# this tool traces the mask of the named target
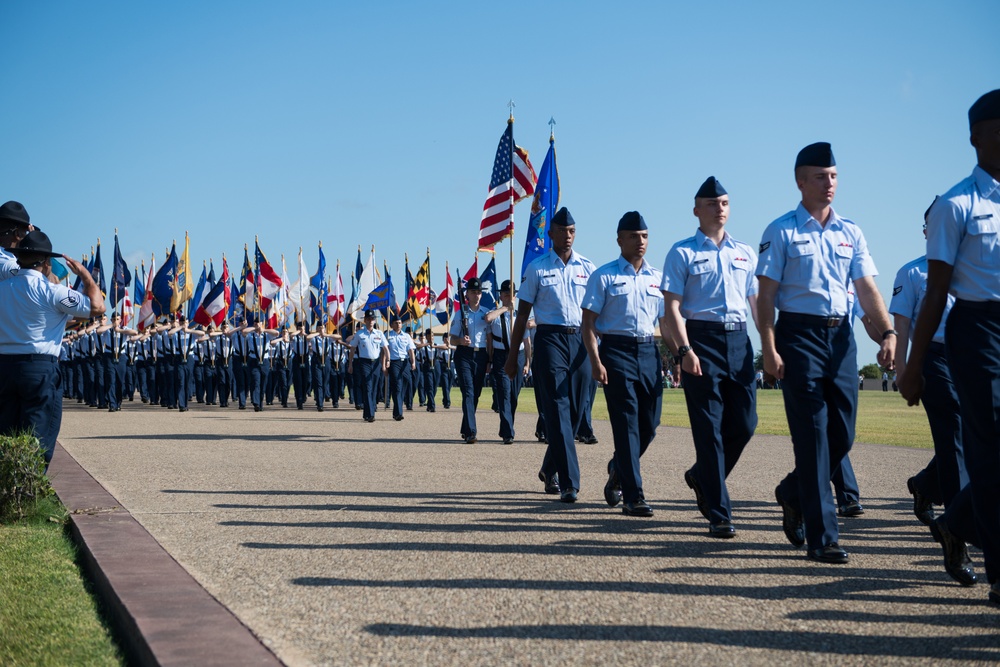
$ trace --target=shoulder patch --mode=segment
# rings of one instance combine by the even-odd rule
[[[759,253],[763,253],[768,250],[771,244],[771,242],[764,242],[759,245]]]
[[[80,299],[74,294],[69,294],[59,302],[65,307],[70,308],[76,307],[80,303]]]
[[[903,289],[902,285],[898,286],[894,286],[892,294],[895,296],[901,293],[902,289]]]

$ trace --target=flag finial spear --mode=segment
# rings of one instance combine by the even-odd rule
[[[509,116],[508,123],[513,123],[514,119],[513,112],[516,106],[513,100],[514,99],[510,99],[507,104],[509,111]]]
[[[556,120],[555,122],[554,117],[550,117],[550,121],[548,123],[550,127],[550,142],[554,141],[554,127],[556,124]]]

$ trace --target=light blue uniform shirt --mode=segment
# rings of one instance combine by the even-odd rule
[[[550,249],[549,253],[536,259],[529,264],[522,279],[522,285],[518,294],[520,300],[532,303],[536,324],[575,327],[579,327],[582,320],[582,311],[581,306],[589,277],[596,269],[595,264],[573,250],[568,263],[564,264],[554,251]]]
[[[116,346],[117,347],[119,356],[122,356],[126,349],[127,345],[127,334],[114,331],[114,329],[108,329],[100,334],[101,344],[102,351],[109,354],[114,354]]]
[[[5,280],[11,276],[19,267],[16,258],[4,248],[0,247],[0,280]]]
[[[508,342],[512,340],[512,336],[513,324],[516,317],[516,310],[513,312],[504,312],[489,324],[489,334],[492,338],[492,345],[495,350],[505,350],[504,339],[504,327],[507,331],[507,338]],[[527,329],[521,342],[518,346],[518,350],[522,350],[524,346],[523,340],[529,339]]]
[[[656,329],[659,318],[663,316],[664,301],[661,289],[662,273],[644,260],[638,272],[620,255],[617,260],[610,262],[595,270],[589,279],[581,307],[596,314],[595,327],[599,335],[607,334],[634,337],[652,336]]]
[[[270,347],[271,335],[264,333],[250,332],[244,336],[244,344],[246,348],[248,358],[257,359],[263,361],[270,359]]]
[[[848,294],[852,282],[864,277],[877,275],[877,271],[860,228],[850,220],[838,216],[832,208],[825,228],[800,205],[796,209],[770,223],[763,235],[759,250],[760,254],[756,275],[766,277],[779,282],[775,306],[781,311],[822,316],[848,316],[851,312]]]
[[[375,359],[379,358],[382,348],[388,348],[388,343],[384,334],[379,329],[374,329],[369,332],[366,327],[356,331],[351,340],[351,347],[357,351],[356,355],[366,359]]]
[[[973,301],[1000,301],[1000,184],[977,165],[970,176],[959,183],[941,197],[931,210],[927,222],[927,259],[941,261],[954,267],[950,288],[951,293],[958,299]]]
[[[7,280],[0,281],[0,350],[1,355],[43,354],[58,357],[67,323],[75,317],[86,318],[90,316],[91,303],[88,297],[63,285],[51,283],[38,271],[17,269]]]
[[[699,229],[694,236],[676,243],[667,254],[664,265],[661,289],[682,297],[680,313],[686,319],[720,322],[747,322],[747,297],[757,294],[758,286],[755,274],[758,259],[750,246],[733,238],[726,231],[722,244],[718,246]]]
[[[398,332],[390,331],[387,335],[390,360],[401,360],[408,359],[408,351],[417,349],[410,335],[404,332]]]
[[[468,323],[468,335],[470,339],[470,346],[473,348],[486,348],[490,327],[485,320],[487,310],[481,302],[477,310],[467,309]],[[449,334],[458,338],[462,338],[462,321],[460,312],[456,311]]]
[[[927,258],[923,256],[904,265],[897,273],[888,312],[908,318],[911,322],[908,337],[912,340],[915,329],[915,324],[926,294],[927,276]],[[940,324],[933,336],[933,342],[944,343],[946,320],[955,300],[954,296],[949,293]]]

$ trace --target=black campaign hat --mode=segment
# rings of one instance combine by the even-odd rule
[[[35,230],[28,233],[21,241],[17,247],[7,250],[15,256],[23,254],[39,254],[51,257],[62,257],[61,253],[52,252],[52,245],[50,239],[45,233],[38,230]]]
[[[825,168],[836,166],[836,162],[830,144],[826,142],[818,142],[809,145],[800,150],[797,156],[795,164],[796,169],[802,166],[811,166]]]
[[[983,121],[1000,118],[1000,89],[996,89],[983,95],[970,107],[968,113],[970,129],[976,124]]]
[[[623,215],[620,219],[617,229],[618,232],[627,231],[638,231],[647,230],[648,228],[641,214],[635,211],[631,211]]]
[[[479,278],[474,277],[469,279],[466,283],[466,290],[471,290],[482,291],[482,284]]]
[[[12,200],[0,205],[0,220],[11,221],[25,227],[30,226],[30,217],[23,205],[18,202]]]
[[[504,280],[500,286],[500,292],[512,292],[512,286],[510,280]]]
[[[695,198],[716,198],[728,194],[724,187],[721,184],[714,176],[709,176],[703,183],[695,195]]]
[[[364,317],[366,318],[370,318],[368,317],[374,318],[375,316],[375,310],[371,309],[369,309],[364,311]]]
[[[551,225],[570,226],[575,226],[575,221],[566,207],[561,207],[553,217],[551,221]]]

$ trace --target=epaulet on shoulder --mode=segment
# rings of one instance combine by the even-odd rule
[[[921,256],[910,261],[905,264],[901,267],[901,271],[907,272],[911,271],[916,268],[925,260],[925,256]]]
[[[693,242],[697,236],[692,235],[691,236],[676,242],[672,248],[676,248]]]

